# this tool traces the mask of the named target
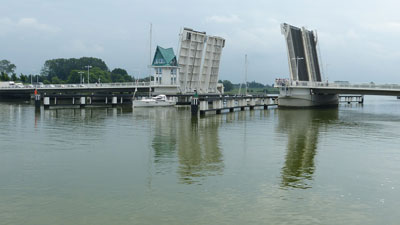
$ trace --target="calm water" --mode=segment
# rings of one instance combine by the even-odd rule
[[[50,110],[36,113],[31,105],[24,103],[0,103],[0,224],[33,224],[37,225],[72,224],[274,224],[400,224],[400,101],[392,97],[368,97],[364,105],[342,105],[337,109],[291,110],[275,109],[250,111],[208,116],[198,120],[191,120],[189,109],[179,108],[121,110],[117,109]]]

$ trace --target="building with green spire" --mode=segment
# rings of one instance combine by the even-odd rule
[[[178,85],[177,81],[178,67],[177,61],[176,57],[172,48],[168,48],[166,49],[159,46],[157,46],[154,56],[152,64],[154,80],[154,85]]]

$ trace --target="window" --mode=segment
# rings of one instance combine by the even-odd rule
[[[156,72],[156,74],[162,74],[162,69],[160,68],[155,68]]]
[[[176,84],[176,75],[172,75],[174,76],[171,76],[171,84]]]
[[[171,69],[171,75],[176,75],[176,69]]]
[[[157,61],[154,63],[159,64],[165,64],[165,60],[163,58],[159,58],[155,60]]]
[[[186,37],[187,36],[186,38],[187,40],[191,40],[191,33],[187,32],[187,33]]]

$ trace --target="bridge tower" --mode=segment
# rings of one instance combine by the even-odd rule
[[[318,86],[323,85],[318,56],[317,51],[317,36],[315,31],[310,31],[304,28],[305,27],[300,28],[284,23],[281,26],[281,32],[285,37],[287,49],[289,69],[290,73],[289,80],[285,82],[280,82],[276,84],[280,89],[280,94],[278,100],[278,106],[295,107],[306,107],[332,105],[338,105],[338,95],[334,94],[314,94],[311,87],[318,85]]]

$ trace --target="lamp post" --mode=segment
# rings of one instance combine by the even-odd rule
[[[298,74],[299,76],[298,72],[299,74],[299,68],[298,67],[299,63],[298,62],[299,60],[303,60],[305,58],[303,57],[294,57],[296,58],[292,58],[292,60],[296,60],[296,75],[297,81],[299,79]],[[290,82],[290,86],[292,82],[292,81],[291,79]]]
[[[80,84],[82,84],[82,74],[84,74],[84,72],[82,71],[77,72],[80,74]]]
[[[88,86],[89,84],[89,72],[90,68],[91,68],[93,67],[89,65],[84,67],[88,69]]]

